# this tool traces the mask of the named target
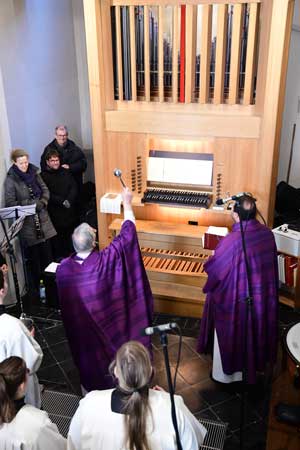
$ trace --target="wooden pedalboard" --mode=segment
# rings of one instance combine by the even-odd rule
[[[151,221],[137,220],[136,225],[139,242],[145,267],[154,297],[155,312],[171,314],[189,317],[202,317],[205,298],[202,290],[207,278],[202,265],[212,252],[202,248],[202,237],[208,227],[199,226]],[[114,219],[109,228],[115,235],[121,230],[122,219]]]

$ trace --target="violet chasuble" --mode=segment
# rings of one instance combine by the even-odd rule
[[[113,387],[113,381],[108,372],[108,366],[114,358],[117,350],[124,343],[130,340],[138,340],[150,350],[150,337],[141,337],[140,330],[152,324],[153,302],[151,290],[143,264],[138,242],[135,226],[129,219],[123,223],[120,233],[107,248],[101,251],[93,251],[80,265],[76,260],[75,254],[62,261],[57,270],[57,283],[63,321],[74,361],[79,371],[82,386],[88,391]]]
[[[228,375],[243,369],[244,361],[243,357],[244,353],[244,333],[247,332],[247,357],[248,383],[254,383],[256,379],[256,371],[263,371],[268,363],[274,364],[276,359],[278,332],[278,281],[277,252],[273,234],[267,227],[254,219],[242,222],[245,232],[246,247],[250,267],[253,296],[252,314],[248,315],[248,324],[245,323],[245,314],[247,291],[247,281],[240,229],[240,224],[235,222],[231,233],[223,239],[217,247],[214,256],[210,257],[204,267],[209,279],[202,290],[207,294],[200,330],[198,345],[198,351],[203,354],[211,351],[214,328],[216,330],[220,350],[223,372]]]

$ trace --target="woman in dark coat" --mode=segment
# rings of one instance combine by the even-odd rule
[[[40,176],[37,167],[29,163],[29,157],[28,153],[20,149],[12,150],[11,157],[13,164],[8,171],[5,183],[5,203],[7,207],[12,206],[36,205],[36,214],[26,217],[21,230],[20,235],[24,249],[27,272],[29,279],[30,287],[33,291],[34,296],[38,294],[39,283],[45,268],[52,260],[51,248],[49,239],[57,234],[50,219],[47,210],[47,205],[49,198],[49,190]]]

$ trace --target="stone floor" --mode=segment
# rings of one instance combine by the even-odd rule
[[[181,360],[177,376],[176,393],[181,395],[192,412],[198,417],[222,421],[228,423],[228,430],[224,450],[230,450],[239,449],[239,429],[241,412],[242,391],[238,383],[226,386],[214,382],[210,379],[211,363],[210,357],[199,355],[196,351],[196,338],[199,331],[200,319],[184,318],[157,314],[154,318],[154,324],[165,323],[175,320],[179,325],[183,334]],[[73,363],[60,315],[57,311],[43,306],[38,306],[30,310],[36,324],[36,338],[44,351],[44,358],[38,374],[40,382],[50,389],[58,391],[80,394],[80,386],[78,372]],[[262,380],[259,384],[250,390],[246,396],[245,439],[245,449],[261,450],[266,448],[266,440],[271,384]],[[165,372],[163,355],[158,336],[154,335],[152,342],[153,346],[155,375],[153,382],[167,389],[167,381]],[[289,325],[300,320],[300,314],[285,306],[281,306],[280,313],[280,326],[282,330]],[[174,374],[177,356],[179,339],[178,335],[169,334],[169,351],[172,375]]]

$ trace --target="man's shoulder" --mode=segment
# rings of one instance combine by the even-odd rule
[[[80,147],[72,140],[68,139],[68,143],[67,144],[68,148],[75,150],[74,149],[81,151],[82,151]]]
[[[63,259],[59,264],[56,270],[56,275],[58,276],[63,272],[71,267],[73,263],[73,255],[72,255],[68,257]]]
[[[55,139],[53,140],[48,144],[45,146],[44,150],[44,154],[48,153],[47,152],[47,151],[55,149],[56,150],[57,150],[56,141]]]
[[[17,333],[19,334],[24,333],[23,325],[19,319],[6,313],[5,313],[0,316],[1,329],[0,334],[2,330],[3,334],[7,331],[10,333],[8,334]]]

